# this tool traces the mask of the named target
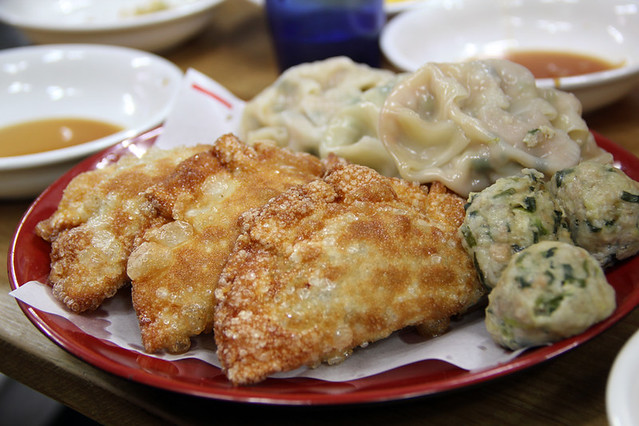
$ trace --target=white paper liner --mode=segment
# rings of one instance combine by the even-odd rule
[[[478,311],[464,316],[461,320],[453,323],[450,331],[443,335],[433,339],[425,339],[412,330],[406,330],[395,333],[388,338],[371,344],[364,348],[358,348],[352,356],[342,363],[332,366],[325,365],[315,368],[301,368],[292,372],[280,373],[273,377],[308,377],[337,382],[361,378],[426,359],[436,359],[443,360],[466,370],[479,370],[509,361],[520,353],[507,351],[494,343],[485,328],[482,312]],[[114,297],[104,302],[100,308],[94,312],[79,314],[72,313],[53,297],[50,287],[37,281],[30,281],[9,294],[40,311],[66,318],[87,334],[113,343],[123,348],[144,354],[136,315],[133,309],[129,291],[123,289]],[[196,358],[220,368],[215,351],[214,335],[202,335],[194,338],[192,348],[183,355],[161,354],[149,355],[167,360],[176,360],[188,358]]]
[[[325,365],[315,368],[301,368],[292,372],[278,373],[273,377],[308,377],[335,382],[358,379],[422,360],[433,359],[443,360],[466,370],[481,370],[507,362],[517,356],[521,351],[510,352],[495,344],[485,328],[483,312],[479,311],[465,315],[460,321],[453,322],[450,331],[436,338],[426,339],[411,330],[399,331],[385,339],[355,350],[354,354],[342,363],[332,366]],[[176,98],[171,112],[165,121],[163,132],[154,145],[163,148],[213,142],[217,137],[230,132],[237,133],[244,103],[222,86],[193,69],[187,71],[180,92]],[[95,312],[79,314],[71,313],[53,297],[49,286],[36,281],[30,281],[9,294],[38,310],[66,318],[87,334],[113,343],[123,348],[144,354],[137,318],[133,309],[129,291],[123,289],[114,297],[108,300]],[[179,355],[165,354],[147,355],[169,360],[195,358],[219,367],[213,335],[195,336],[191,349],[187,353]]]
[[[221,85],[194,69],[188,69],[184,78],[171,110],[163,125],[163,130],[153,146],[165,149],[181,146],[190,146],[198,144],[211,144],[220,136],[227,133],[237,133],[245,103],[234,95]]]

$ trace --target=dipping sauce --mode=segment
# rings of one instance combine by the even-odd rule
[[[110,135],[124,129],[120,126],[98,120],[79,118],[56,118],[30,121],[0,128],[0,157],[7,157],[31,154],[63,148],[83,143]]]
[[[556,78],[579,75],[619,68],[620,64],[615,64],[600,58],[583,54],[570,52],[531,50],[513,50],[505,52],[503,58],[524,66],[529,69],[536,78]]]

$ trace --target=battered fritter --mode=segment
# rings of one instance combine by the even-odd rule
[[[639,250],[639,183],[633,180],[622,171],[611,164],[605,164],[594,161],[586,161],[574,167],[555,173],[549,185],[549,189],[566,213],[571,235],[575,243],[589,251],[604,267],[636,254]]]
[[[614,289],[608,284],[601,266],[586,250],[565,242],[545,241],[533,245],[515,255],[506,268],[496,286],[489,295],[489,304],[486,310],[486,328],[496,342],[511,349],[541,345],[557,341],[578,334],[612,314],[616,306]]]
[[[524,169],[519,175],[499,179],[492,185],[478,193],[472,193],[469,198],[464,222],[460,229],[464,246],[472,257],[481,280],[489,289],[494,287],[513,254],[539,241],[550,240],[571,241],[563,212],[546,189],[543,175],[536,170]]]
[[[217,140],[212,149],[184,161],[172,175],[146,192],[147,197],[165,221],[150,228],[138,241],[128,263],[128,273],[132,281],[132,299],[139,321],[145,350],[149,352],[165,351],[176,353],[190,349],[190,337],[211,330],[215,300],[214,291],[219,275],[239,233],[238,217],[248,209],[259,206],[293,185],[298,185],[320,177],[323,169],[320,160],[308,154],[296,153],[264,143],[249,147],[230,134]]]
[[[53,295],[73,311],[78,312],[96,309],[105,299],[112,296],[128,282],[125,271],[127,260],[135,237],[149,226],[154,210],[140,193],[172,172],[180,161],[207,148],[200,146],[166,151],[152,149],[140,158],[133,155],[127,155],[114,164],[78,175],[68,185],[56,211],[49,218],[37,224],[36,233],[42,238],[52,243],[51,252],[51,269],[49,280],[53,286]]]
[[[326,362],[330,364],[343,360],[356,347],[386,337],[394,331],[408,326],[423,324],[440,332],[449,319],[477,302],[483,292],[469,257],[462,247],[456,230],[463,219],[463,200],[435,182],[430,188],[382,176],[371,169],[330,159],[325,178],[290,189],[261,208],[254,209],[241,216],[241,232],[215,292],[218,302],[215,313],[215,335],[220,362],[232,383],[243,384],[258,382],[273,373]]]

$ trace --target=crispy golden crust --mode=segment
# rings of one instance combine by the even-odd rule
[[[180,160],[206,148],[196,147],[174,151],[162,151],[152,149],[140,159],[132,155],[126,156],[113,165],[80,174],[71,181],[65,190],[58,207],[51,217],[39,223],[35,232],[44,239],[52,243],[51,254],[51,271],[49,279],[53,286],[53,294],[70,309],[77,312],[96,309],[105,299],[114,295],[127,281],[125,271],[126,263],[134,238],[148,226],[153,210],[140,193],[173,171]]]
[[[219,358],[228,377],[235,384],[255,383],[276,372],[294,369],[301,366],[341,360],[357,346],[386,337],[394,331],[410,325],[440,324],[433,329],[442,330],[441,323],[475,303],[483,293],[470,260],[457,235],[457,228],[463,217],[463,200],[437,183],[428,194],[428,188],[396,179],[386,178],[367,168],[329,159],[327,176],[299,187],[292,188],[263,206],[248,212],[241,217],[242,231],[222,274],[216,291],[215,334]]]
[[[249,147],[233,136],[227,135],[219,139],[210,151],[199,154],[182,163],[173,175],[147,191],[147,197],[168,222],[151,227],[137,243],[128,263],[128,273],[132,280],[133,303],[138,317],[145,349],[149,352],[165,350],[169,352],[183,352],[190,348],[190,337],[211,330],[215,302],[214,291],[219,275],[239,232],[237,218],[248,209],[259,206],[291,186],[305,183],[320,176],[322,172],[321,161],[307,154],[295,153],[266,144]]]

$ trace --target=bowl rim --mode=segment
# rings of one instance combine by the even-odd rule
[[[170,100],[150,117],[134,127],[124,129],[110,135],[83,143],[67,147],[30,154],[4,157],[0,157],[0,171],[4,171],[38,167],[44,165],[49,165],[74,160],[88,155],[149,130],[161,124],[168,114],[172,105],[172,100],[177,95],[184,73],[176,64],[162,57],[149,52],[127,47],[95,44],[47,44],[43,45],[33,45],[13,48],[0,51],[0,61],[5,57],[14,56],[18,57],[24,54],[28,55],[55,50],[81,50],[95,53],[112,52],[129,56],[138,56],[142,55],[149,58],[153,61],[153,69],[161,69],[166,72],[166,76],[174,85],[174,92]],[[37,117],[14,123],[34,121],[41,119]],[[56,118],[56,113],[50,116],[40,118]]]
[[[208,11],[220,3],[224,0],[194,0],[191,2],[178,5],[168,9],[146,14],[137,15],[121,20],[109,22],[67,22],[63,21],[57,22],[45,22],[40,19],[32,19],[29,14],[24,15],[12,13],[0,8],[0,20],[22,29],[57,32],[79,33],[86,32],[105,32],[136,29],[153,26],[190,17]]]
[[[630,78],[634,75],[639,73],[639,54],[633,56],[628,54],[622,59],[623,63],[618,67],[607,70],[586,74],[554,78],[536,78],[537,86],[545,88],[551,87],[564,90],[582,88]],[[432,3],[427,7],[415,8],[399,15],[386,25],[380,38],[380,46],[386,58],[391,63],[402,71],[413,72],[428,62],[425,62],[413,69],[416,65],[401,49],[395,39],[397,34],[401,33],[401,28],[404,21],[414,19],[434,8],[438,8],[444,0]],[[574,51],[574,49],[562,49],[559,45],[551,49],[544,48],[543,50],[564,52],[569,51]],[[462,62],[481,58],[472,58],[468,57],[449,61],[450,62]],[[639,0],[629,0],[632,4],[639,5]],[[442,61],[429,61],[433,62],[444,62]]]
[[[632,401],[636,396],[632,391],[632,385],[634,384],[639,372],[639,367],[637,367],[636,358],[639,353],[639,330],[637,330],[626,341],[621,348],[614,360],[610,370],[606,384],[606,390],[605,399],[607,415],[610,425],[619,426],[630,425],[637,420],[638,411],[631,408],[633,406]]]

